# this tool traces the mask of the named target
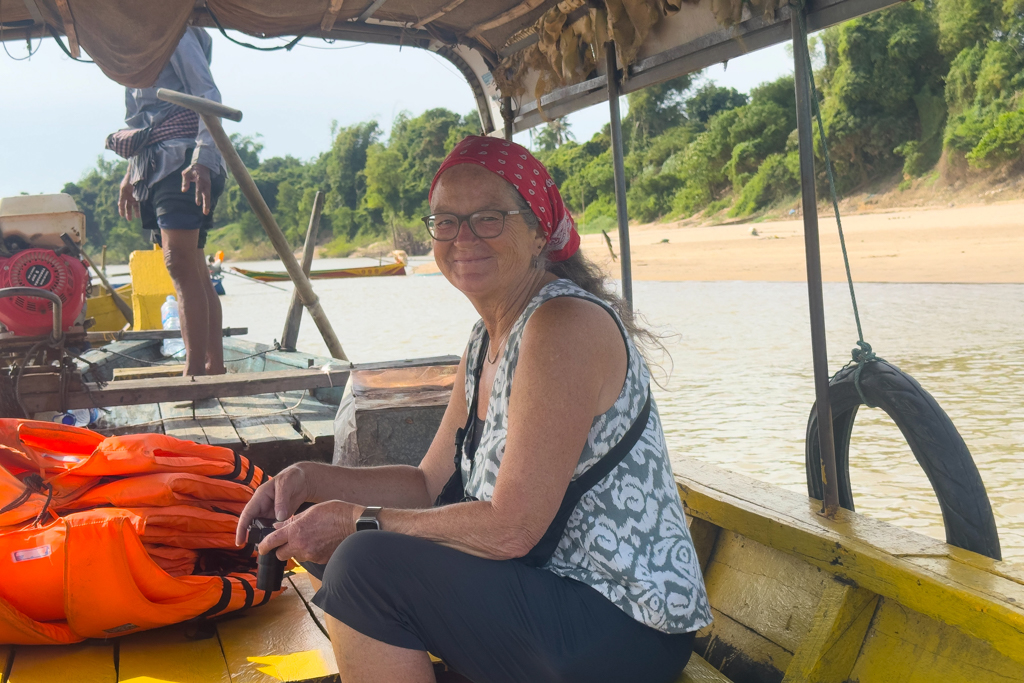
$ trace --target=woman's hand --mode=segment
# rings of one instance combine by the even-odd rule
[[[298,561],[307,561],[326,564],[342,541],[355,531],[355,522],[365,507],[341,501],[329,501],[315,505],[285,521],[275,524],[276,529],[258,547],[260,554],[275,552],[279,560],[286,560],[293,558]]]
[[[290,466],[268,481],[259,486],[241,513],[236,531],[236,544],[242,546],[247,542],[248,528],[255,518],[271,518],[281,522],[291,517],[301,504],[311,499],[313,494],[309,479],[300,463]]]

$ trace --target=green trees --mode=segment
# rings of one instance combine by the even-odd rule
[[[940,45],[952,61],[946,78],[945,99],[950,118],[944,133],[944,144],[948,151],[965,159],[972,166],[978,168],[1019,160],[1024,146],[1024,113],[1020,110],[1024,93],[1024,53],[1024,0],[972,0],[960,2],[945,0],[939,3]]]
[[[102,245],[109,245],[107,258],[114,262],[127,260],[128,254],[133,250],[149,248],[150,241],[141,229],[138,222],[130,223],[119,217],[117,206],[120,184],[126,172],[127,161],[107,161],[99,157],[95,168],[88,170],[78,182],[66,184],[60,191],[71,195],[86,218],[86,245],[91,254],[97,253]]]
[[[848,192],[872,180],[901,172],[906,180],[931,172],[942,155],[957,172],[1021,163],[1024,146],[1024,0],[925,0],[897,5],[822,32],[825,65],[814,73],[840,192]],[[629,94],[623,129],[629,212],[634,220],[649,221],[724,210],[739,217],[795,200],[798,184],[793,76],[786,76],[752,89],[748,96],[687,75]],[[417,116],[401,113],[386,140],[375,120],[334,130],[331,148],[308,162],[290,157],[263,158],[260,137],[234,137],[235,144],[290,241],[300,244],[316,190],[327,192],[321,232],[342,244],[390,235],[395,226],[417,230],[419,216],[426,214],[429,183],[443,156],[467,134],[478,133],[478,117],[434,108]],[[584,230],[611,226],[616,209],[608,127],[585,141],[575,141],[564,120],[545,125],[534,138],[535,153],[547,164],[565,200]],[[66,186],[85,212],[92,244],[110,243],[115,258],[146,244],[142,233],[116,215],[117,188],[125,166],[101,161],[79,181]],[[261,241],[262,230],[231,180],[214,218],[217,226],[233,225],[239,241]],[[825,191],[822,149],[816,148],[819,190]]]

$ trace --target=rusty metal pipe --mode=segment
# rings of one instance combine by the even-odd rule
[[[10,287],[0,289],[0,298],[6,298],[19,296],[45,299],[53,304],[53,330],[51,336],[52,343],[58,343],[63,339],[62,318],[62,303],[60,298],[52,292],[34,287],[22,286],[20,287]]]

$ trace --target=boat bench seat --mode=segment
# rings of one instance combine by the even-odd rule
[[[730,679],[720,672],[695,652],[691,656],[691,657],[681,676],[677,679],[676,683],[732,683]]]

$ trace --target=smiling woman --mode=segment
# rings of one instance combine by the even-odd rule
[[[473,681],[674,681],[689,659],[695,631],[712,621],[702,575],[671,470],[658,410],[650,394],[650,371],[619,311],[624,309],[579,251],[575,225],[547,171],[524,147],[500,139],[471,136],[455,147],[434,177],[426,225],[434,238],[435,259],[444,276],[470,301],[480,315],[456,376],[456,386],[438,432],[419,467],[350,468],[309,463],[291,466],[258,491],[241,516],[240,534],[252,518],[273,516],[282,521],[259,549],[299,560],[324,583],[313,600],[325,611],[341,679],[352,682],[386,680],[433,681],[427,650]],[[301,503],[314,504],[295,515]]]

